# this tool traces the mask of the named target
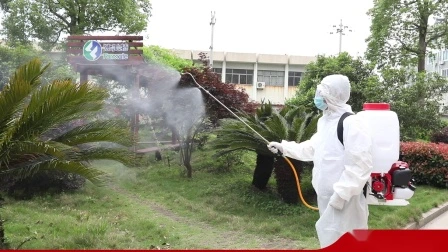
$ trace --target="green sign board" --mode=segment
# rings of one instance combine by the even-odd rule
[[[90,61],[95,61],[102,57],[105,60],[129,60],[128,50],[129,51],[129,43],[100,43],[95,40],[89,40],[84,44],[83,49],[83,54],[84,58]]]

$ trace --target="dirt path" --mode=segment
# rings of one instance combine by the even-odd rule
[[[203,231],[198,234],[193,234],[189,238],[194,241],[198,247],[189,249],[304,249],[299,246],[297,241],[277,237],[269,238],[262,237],[237,231],[221,230],[206,223],[193,220],[180,216],[168,209],[150,200],[132,194],[124,189],[115,184],[110,184],[110,188],[118,193],[125,195],[136,204],[147,206],[149,209],[162,216],[170,219],[182,225],[185,225]]]

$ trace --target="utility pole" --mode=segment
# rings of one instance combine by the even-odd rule
[[[348,26],[344,26],[341,18],[340,23],[337,27],[337,25],[333,25],[333,28],[336,28],[336,33],[339,33],[339,54],[341,53],[342,49],[342,36],[347,34],[343,33],[348,29],[349,32],[353,32],[352,31]],[[334,32],[330,32],[330,34],[334,34]]]
[[[214,30],[214,26],[216,22],[215,13],[213,10],[211,13],[211,23],[210,21],[211,29],[211,37],[210,54],[209,67],[212,68],[213,66],[213,44]]]

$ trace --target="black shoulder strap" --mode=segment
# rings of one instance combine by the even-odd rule
[[[337,130],[337,134],[338,138],[342,145],[344,145],[343,140],[343,123],[344,119],[348,116],[353,115],[353,113],[347,112],[345,112],[340,118],[338,122]]]

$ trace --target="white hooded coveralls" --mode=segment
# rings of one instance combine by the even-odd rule
[[[299,144],[295,142],[282,141],[283,154],[288,157],[304,161],[313,161],[314,165],[312,173],[312,184],[316,192],[320,217],[316,224],[316,229],[321,248],[331,245],[345,233],[357,229],[367,229],[368,209],[365,197],[361,191],[368,180],[372,171],[371,139],[363,123],[357,115],[353,115],[346,118],[343,123],[344,132],[343,137],[344,147],[337,137],[337,124],[342,114],[346,112],[352,112],[351,106],[346,104],[350,95],[350,84],[348,78],[342,75],[330,75],[323,79],[317,90],[324,98],[328,106],[319,120],[317,126],[317,131],[310,139]]]

